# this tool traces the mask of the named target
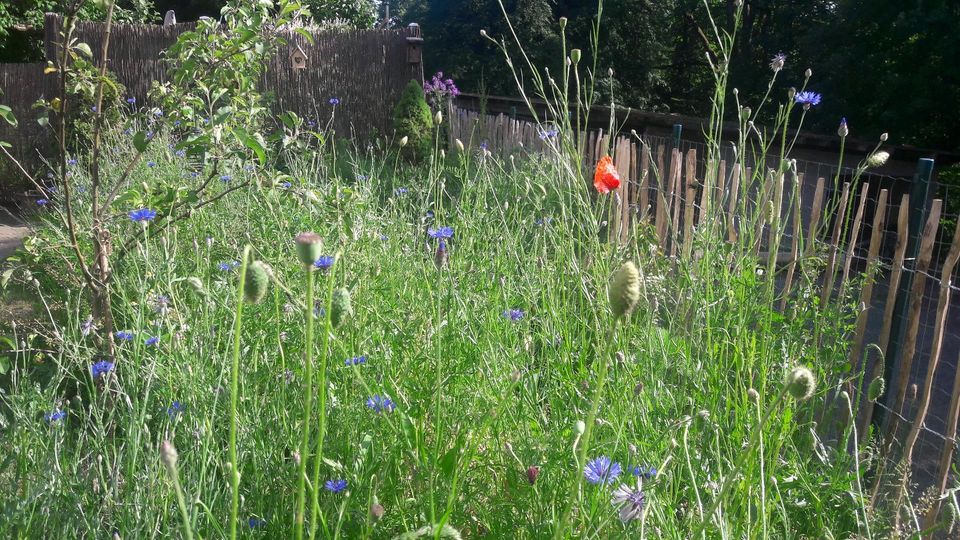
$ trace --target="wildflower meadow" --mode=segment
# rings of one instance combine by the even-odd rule
[[[621,242],[609,218],[623,180],[608,147],[600,160],[585,161],[583,133],[607,77],[592,53],[604,28],[602,1],[587,43],[565,43],[559,71],[525,64],[524,43],[509,39],[512,21],[481,31],[516,74],[521,95],[547,101],[536,114],[542,148],[502,156],[490,151],[480,125],[471,141],[450,137],[451,103],[461,90],[442,72],[406,87],[395,112],[395,133],[357,139],[330,127],[351,106],[348,89],[324,102],[323,114],[307,117],[272,111],[257,88],[258,65],[281,44],[301,5],[282,2],[228,2],[220,22],[201,22],[168,52],[173,77],[152,87],[150,104],[109,94],[109,75],[66,38],[57,69],[93,101],[68,93],[38,105],[58,134],[74,129],[60,112],[65,102],[94,114],[80,145],[60,143],[30,210],[35,227],[23,247],[5,262],[5,292],[36,305],[37,321],[3,328],[10,352],[0,359],[0,536],[7,538],[818,538],[916,538],[947,534],[956,504],[947,499],[936,513],[901,493],[880,468],[879,444],[853,422],[859,402],[880,397],[884,380],[849,363],[849,340],[857,321],[857,295],[869,272],[822,303],[827,252],[811,247],[785,290],[775,244],[760,256],[757,245],[779,216],[765,205],[741,204],[739,237],[728,237],[727,204],[711,203],[674,257],[662,249],[654,224],[639,218]],[[712,120],[704,129],[709,162],[732,145],[744,176],[743,193],[761,190],[768,171],[790,173],[793,130],[825,100],[809,71],[785,94],[741,104],[724,62],[740,35],[718,31],[714,36]],[[772,82],[792,60],[782,53],[766,60]],[[885,159],[878,144],[859,173]],[[764,106],[777,112],[765,129],[757,118]],[[743,2],[731,2],[737,22],[743,17]],[[551,30],[566,39],[564,18]],[[856,128],[843,120],[839,137]],[[723,122],[737,127],[732,140]]]

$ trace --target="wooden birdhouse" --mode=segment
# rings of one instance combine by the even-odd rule
[[[306,68],[308,58],[304,50],[297,44],[292,51],[290,55],[291,64],[293,69],[298,71]]]
[[[417,23],[410,23],[407,28],[407,37],[406,37],[408,56],[408,63],[418,65],[422,63],[422,48],[424,40],[421,36],[420,28]]]

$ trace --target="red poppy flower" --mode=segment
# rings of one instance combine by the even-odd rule
[[[611,190],[619,188],[620,180],[618,172],[613,164],[610,156],[605,156],[598,162],[594,177],[594,186],[600,194],[608,194]]]

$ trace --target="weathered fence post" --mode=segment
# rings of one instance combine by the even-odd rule
[[[912,182],[909,199],[909,220],[905,264],[909,264],[911,270],[915,268],[920,245],[920,238],[923,225],[934,164],[934,160],[929,158],[919,158],[917,168]],[[880,344],[885,352],[883,377],[889,389],[894,378],[895,367],[899,361],[901,347],[906,329],[907,313],[910,303],[910,293],[913,284],[914,274],[912,271],[904,274],[897,291],[897,297],[892,316],[892,322],[889,343]],[[896,392],[887,391],[883,403],[891,409],[895,406]],[[873,419],[877,426],[885,423],[885,410],[881,407]]]

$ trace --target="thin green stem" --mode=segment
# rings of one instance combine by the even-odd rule
[[[239,371],[240,341],[244,300],[245,277],[248,267],[251,248],[249,245],[244,248],[238,282],[233,335],[233,344],[231,374],[229,450],[232,497],[230,524],[230,538],[235,540],[237,533],[239,506],[239,497],[240,469],[237,456],[237,410],[239,387]]]
[[[313,379],[313,341],[314,319],[313,309],[314,299],[314,277],[312,265],[306,265],[305,269],[307,281],[306,304],[304,310],[306,321],[305,350],[305,371],[304,400],[302,423],[302,434],[299,451],[297,502],[294,526],[296,539],[301,540],[303,536],[304,519],[306,500],[306,467],[310,436],[310,420],[312,415]],[[311,487],[315,490],[316,486]]]

